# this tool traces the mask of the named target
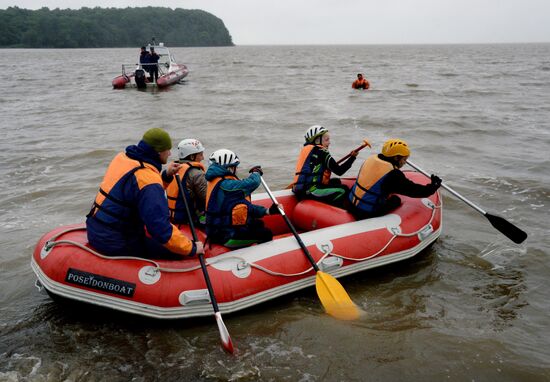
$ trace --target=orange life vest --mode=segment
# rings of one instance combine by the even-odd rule
[[[327,167],[325,160],[325,156],[320,154],[319,151],[325,148],[321,145],[306,144],[302,149],[298,158],[295,169],[295,174],[292,189],[294,193],[300,193],[308,191],[313,186],[320,184],[328,184],[331,176],[331,172]]]
[[[138,189],[131,192],[137,194],[146,187],[154,187],[158,185],[159,190],[162,190],[162,195],[159,191],[159,198],[164,198],[163,183],[158,169],[153,165],[149,163],[132,159],[124,153],[119,153],[109,165],[91,210],[87,217],[88,219],[98,223],[105,228],[102,234],[108,233],[110,240],[123,247],[125,241],[135,240],[145,236],[145,231],[143,225],[143,216],[139,216],[139,208],[136,201],[130,201],[126,199],[126,194],[132,190],[128,189],[132,183],[133,176]],[[192,252],[194,247],[193,243],[166,219],[159,221],[170,235],[159,243],[172,252],[183,255],[187,255]],[[154,211],[162,216],[162,211]]]
[[[207,185],[206,206],[206,229],[207,235],[217,232],[220,229],[230,229],[245,225],[250,222],[251,218],[249,213],[251,202],[250,196],[244,196],[242,190],[238,190],[230,191],[221,189],[220,185],[223,180],[228,179],[239,180],[236,176],[227,175],[222,177],[218,177],[212,180],[208,181]]]
[[[188,223],[187,213],[181,195],[177,181],[174,179],[169,185],[166,190],[168,201],[168,205],[170,212],[170,218],[175,224]],[[179,170],[178,171],[184,191],[194,222],[198,222],[198,216],[196,216],[197,209],[195,201],[191,198],[191,194],[186,186],[189,173],[189,169],[196,168],[204,172],[205,168],[203,164],[199,162],[189,162],[183,162]]]
[[[352,87],[352,88],[357,89],[369,89],[370,85],[368,81],[364,78],[363,78],[360,80],[358,79],[353,82]]]
[[[371,155],[362,165],[355,183],[354,184],[349,195],[349,201],[360,210],[371,213],[384,203],[385,197],[382,193],[381,187],[384,177],[395,168],[391,163],[380,159],[377,155]]]

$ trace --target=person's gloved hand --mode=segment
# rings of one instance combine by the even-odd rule
[[[249,170],[249,174],[250,173],[256,172],[259,173],[260,176],[263,176],[263,171],[260,165],[258,165],[253,167]]]
[[[269,215],[274,215],[281,214],[280,210],[278,208],[283,209],[283,206],[281,205],[278,206],[277,204],[273,203],[268,210]]]
[[[437,176],[433,174],[432,174],[430,178],[431,178],[431,185],[436,189],[437,189],[441,186],[442,180]]]

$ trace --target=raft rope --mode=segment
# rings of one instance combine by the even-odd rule
[[[377,256],[381,253],[398,237],[411,237],[416,235],[423,231],[426,227],[430,225],[435,217],[436,210],[441,208],[441,204],[435,205],[431,203],[432,212],[431,216],[427,224],[426,224],[418,230],[410,233],[400,233],[392,231],[393,235],[385,245],[377,252],[371,255],[369,255],[363,258],[352,258],[341,255],[336,254],[329,251],[324,253],[324,255],[315,263],[320,264],[324,259],[330,255],[347,260],[352,261],[359,262],[363,261],[368,260]],[[301,272],[292,274],[288,274],[272,271],[254,263],[248,264],[252,267],[265,272],[271,275],[278,276],[291,277],[304,275],[312,270],[314,266],[312,266]]]
[[[85,230],[85,227],[75,227],[63,231],[55,235],[46,242],[45,249],[47,251],[51,250],[55,245],[66,244],[73,245],[94,255],[101,258],[111,260],[137,260],[153,264],[155,268],[155,272],[178,273],[192,272],[201,268],[200,265],[188,268],[169,268],[160,266],[160,264],[154,260],[140,257],[127,256],[113,257],[104,255],[80,243],[70,240],[56,240],[57,238],[70,232]],[[362,258],[351,258],[328,251],[317,261],[317,265],[330,255],[343,259],[356,262],[368,260],[377,256],[381,253],[398,237],[411,237],[417,235],[430,225],[434,219],[436,210],[441,208],[441,204],[435,205],[431,203],[432,212],[428,223],[416,231],[408,233],[400,233],[392,231],[393,235],[383,247],[375,253]],[[282,273],[274,271],[254,263],[248,263],[244,258],[236,256],[231,256],[218,260],[209,258],[206,265],[210,266],[220,262],[232,259],[236,259],[241,261],[241,266],[246,267],[247,265],[273,276],[292,277],[301,276],[310,272],[314,268],[312,266],[298,273]]]

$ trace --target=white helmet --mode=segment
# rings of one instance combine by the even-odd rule
[[[318,125],[314,125],[314,126],[309,127],[304,136],[307,143],[312,143],[318,137],[328,132],[328,130],[322,126]]]
[[[212,153],[209,158],[210,163],[216,163],[225,167],[231,167],[235,166],[235,167],[239,165],[240,161],[238,157],[235,153],[230,150],[226,149],[219,149]]]
[[[179,142],[178,147],[179,159],[182,160],[186,158],[187,156],[203,152],[205,149],[199,140],[193,139],[185,139]]]

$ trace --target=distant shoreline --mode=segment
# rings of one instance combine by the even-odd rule
[[[159,7],[125,8],[82,8],[78,10],[64,9],[66,10],[43,8],[36,10],[31,10],[14,7],[10,7],[5,10],[0,10],[0,48],[62,49],[67,48],[110,48],[133,47],[146,45],[153,37],[171,47],[195,47],[234,46],[232,38],[222,20],[207,12],[199,10],[174,9]]]

